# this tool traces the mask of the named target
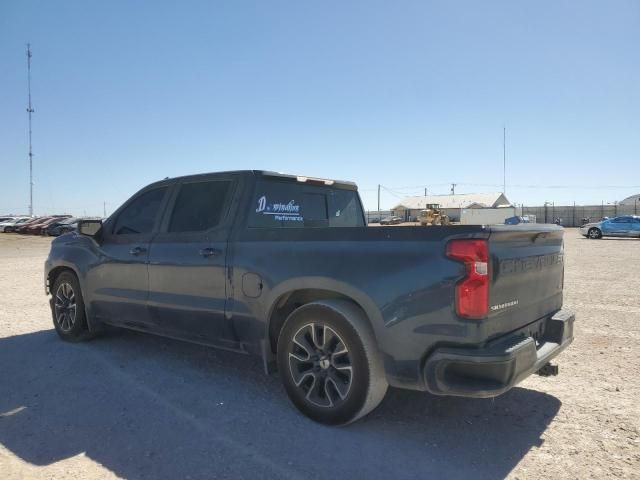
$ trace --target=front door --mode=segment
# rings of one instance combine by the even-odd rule
[[[104,224],[98,253],[101,259],[87,274],[87,284],[91,292],[88,296],[91,300],[91,312],[96,318],[110,323],[141,328],[147,328],[149,324],[149,316],[146,304],[148,292],[148,259],[150,242],[161,216],[161,212],[169,189],[165,186],[144,191],[134,197],[112,218]]]
[[[235,184],[231,177],[215,176],[206,180],[190,181],[179,185],[174,201],[160,231],[151,243],[149,255],[149,309],[154,328],[160,333],[236,349],[236,341],[231,322],[225,316],[225,306],[227,295],[226,257],[228,234],[228,213]]]
[[[616,236],[629,236],[632,228],[631,221],[631,217],[617,217],[607,221],[603,223],[603,232],[605,235]]]

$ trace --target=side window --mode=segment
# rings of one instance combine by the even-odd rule
[[[253,228],[284,228],[347,227],[364,226],[364,222],[360,202],[356,191],[294,182],[262,179],[257,182],[254,200],[250,208],[248,227]]]
[[[223,215],[223,211],[232,182],[227,180],[215,180],[182,184],[171,215],[168,232],[189,232],[204,231],[218,225]]]
[[[612,220],[613,223],[628,223],[630,222],[630,218],[628,217],[619,217]]]
[[[167,187],[162,187],[144,193],[131,202],[118,216],[113,231],[115,235],[132,234],[139,234],[151,232],[155,223],[163,199],[167,191]]]

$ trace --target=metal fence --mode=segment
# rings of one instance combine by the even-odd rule
[[[640,214],[640,201],[633,205],[605,204],[597,205],[554,205],[552,202],[542,206],[524,206],[516,208],[517,215],[535,215],[537,223],[555,223],[555,219],[560,219],[560,225],[567,227],[578,227],[587,222],[592,221],[598,221],[605,217],[611,218],[623,215],[636,215]],[[365,214],[368,223],[377,223],[381,219],[395,214],[392,210],[385,210],[380,212],[376,211],[366,211]]]
[[[555,219],[560,219],[560,225],[567,227],[577,227],[590,221],[598,221],[605,217],[611,218],[623,215],[637,215],[640,210],[640,202],[635,205],[609,205],[605,204],[597,205],[587,205],[583,206],[577,205],[561,206],[550,204],[539,206],[522,206],[522,215],[532,214],[537,216],[537,223],[554,223]]]

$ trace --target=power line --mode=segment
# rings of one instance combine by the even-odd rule
[[[511,188],[556,189],[579,189],[583,190],[594,189],[640,189],[640,185],[556,185],[534,184],[527,185],[525,184],[513,184]],[[433,187],[444,186],[450,187],[453,183],[443,183],[441,184],[435,184],[411,186],[383,186],[387,191],[391,190],[396,192],[396,193],[409,190],[416,191],[420,191],[426,188],[433,190]],[[476,183],[461,183],[457,182],[456,186],[491,187],[499,188],[503,186],[502,184]],[[359,188],[359,191],[371,191],[376,190],[371,188]]]
[[[640,185],[533,185],[518,184],[510,186],[513,188],[524,188],[547,189],[579,189],[583,190],[594,189],[631,189],[640,188]],[[493,184],[465,183],[460,183],[456,185],[472,186],[499,187],[502,185]]]
[[[382,185],[379,186],[393,196],[397,198],[401,199],[405,198],[401,195],[403,194],[399,194],[388,188]]]

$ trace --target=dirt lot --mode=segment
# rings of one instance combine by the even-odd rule
[[[0,479],[114,478],[185,479],[208,478],[507,478],[640,478],[640,294],[637,280],[640,269],[640,241],[621,239],[593,241],[580,238],[575,230],[566,230],[566,305],[577,312],[576,341],[558,360],[560,376],[553,378],[532,377],[505,395],[493,400],[442,398],[391,389],[382,405],[364,420],[341,429],[321,427],[298,415],[289,405],[276,375],[265,377],[257,359],[134,333],[115,333],[85,344],[60,343],[53,330],[42,284],[42,271],[49,240],[0,233],[0,289],[3,293],[0,311]]]

